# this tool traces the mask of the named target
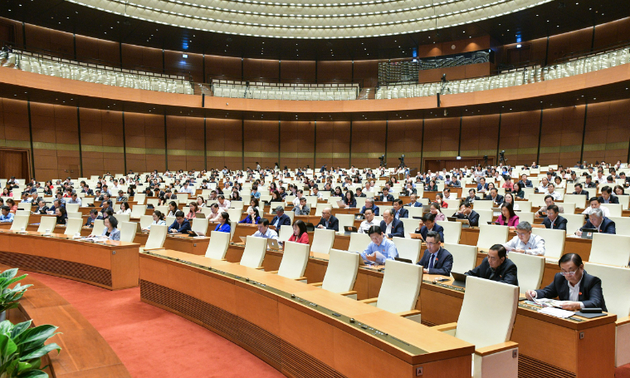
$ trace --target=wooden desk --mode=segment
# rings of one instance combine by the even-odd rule
[[[0,263],[19,268],[58,276],[88,283],[113,290],[134,287],[138,285],[138,259],[139,245],[134,243],[128,243],[116,241],[108,241],[100,243],[95,243],[73,240],[64,235],[56,234],[45,236],[31,232],[20,234],[2,230],[0,234]]]
[[[238,344],[288,376],[328,377],[333,376],[362,377],[417,377],[417,368],[422,368],[422,377],[469,377],[474,346],[419,324],[357,301],[297,281],[230,263],[167,250],[140,256],[140,277],[141,297],[143,301],[176,313],[209,329]],[[370,363],[359,363],[356,356],[370,356]]]
[[[164,248],[198,255],[205,255],[210,239],[209,237],[193,237],[181,234],[168,234],[164,243]],[[137,233],[134,242],[143,246],[145,245],[149,235],[148,233]]]
[[[54,351],[42,360],[42,365],[49,365],[48,374],[55,378],[73,378],[80,377],[103,378],[126,378],[131,376],[116,354],[100,334],[76,309],[57,293],[39,281],[30,276],[19,282],[23,284],[32,284],[20,301],[20,307],[8,311],[8,319],[14,323],[22,322],[32,319],[34,325],[52,324],[59,327],[58,334],[49,339],[62,347],[61,354]],[[10,266],[0,266],[3,271]]]
[[[511,339],[519,344],[519,377],[577,377],[614,377],[615,333],[616,314],[593,319],[587,319],[575,316],[575,320],[557,318],[538,313],[533,307],[520,302]],[[465,290],[450,285],[451,280],[437,284],[432,283],[437,276],[425,275],[421,291],[422,311],[422,322],[434,325],[457,321]]]

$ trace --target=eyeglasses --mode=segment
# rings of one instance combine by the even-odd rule
[[[576,271],[561,271],[560,273],[564,276],[573,276],[578,272]]]

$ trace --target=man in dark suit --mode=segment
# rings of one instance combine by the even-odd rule
[[[394,218],[398,220],[402,218],[408,218],[409,214],[408,210],[403,207],[403,201],[400,199],[395,199],[393,203],[393,212]]]
[[[362,208],[360,212],[362,214],[364,213],[366,209],[371,208],[373,211],[375,213],[373,214],[378,216],[379,214],[380,209],[374,204],[374,200],[372,198],[368,198],[367,200],[366,198],[365,204]]]
[[[604,200],[599,202],[601,203],[605,203],[618,204],[619,202],[618,198],[613,194],[612,193],[612,188],[609,186],[604,186],[601,190],[601,195],[600,199]]]
[[[322,212],[322,216],[316,228],[333,230],[339,232],[339,222],[337,218],[333,216],[331,212],[331,208],[325,208]]]
[[[526,293],[526,297],[530,300],[538,298],[557,298],[561,301],[567,301],[562,306],[563,309],[573,311],[581,310],[583,308],[600,308],[604,311],[607,311],[601,285],[601,280],[597,277],[588,274],[584,269],[581,257],[578,254],[570,253],[562,256],[559,261],[561,272],[556,274],[552,283],[543,289],[537,290],[531,290]]]
[[[517,267],[512,261],[508,259],[506,249],[500,244],[495,244],[490,249],[487,257],[485,257],[480,265],[465,273],[467,275],[483,278],[518,286],[517,271]]]
[[[285,214],[283,206],[277,206],[275,210],[276,211],[276,215],[272,220],[270,224],[271,225],[275,226],[278,233],[282,225],[287,225],[287,226],[291,225],[291,220],[289,216]]]
[[[384,202],[393,202],[394,200],[394,199],[393,195],[389,194],[389,190],[387,188],[383,188],[382,193],[383,194],[378,197],[379,201]]]
[[[439,235],[441,240],[444,240],[444,231],[443,227],[435,223],[435,214],[428,213],[423,216],[421,223],[421,228],[415,232],[421,234],[423,240],[427,240],[426,239],[428,232],[433,231],[437,232]]]
[[[519,182],[518,182],[521,188],[529,187],[533,187],[531,180],[528,180],[526,174],[522,174],[520,179]]]
[[[37,204],[37,207],[34,213],[39,214],[47,214],[47,212],[49,209],[46,205],[44,200],[40,198]]]
[[[556,204],[547,207],[546,216],[543,220],[543,225],[548,229],[553,229],[566,230],[567,223],[567,219],[559,215],[559,208]]]
[[[583,189],[583,185],[580,183],[576,183],[574,186],[575,191],[571,194],[577,194],[584,195],[588,198],[590,198],[589,195],[588,191],[584,190]]]
[[[480,200],[480,197],[476,196],[476,190],[473,188],[472,188],[468,190],[469,195],[465,200],[471,203],[472,203],[477,200]]]
[[[440,236],[436,231],[431,231],[427,233],[426,239],[427,249],[418,264],[423,266],[423,272],[426,274],[435,274],[449,276],[452,269],[453,261],[453,256],[445,249],[441,247],[441,241]]]
[[[492,200],[492,202],[498,205],[500,205],[503,203],[504,199],[504,197],[503,196],[498,194],[498,190],[496,188],[492,188],[490,191],[490,193],[484,198],[487,200]]]
[[[584,226],[577,232],[578,236],[581,236],[583,229],[597,229],[601,233],[616,234],[616,227],[614,221],[611,220],[603,216],[603,211],[599,208],[595,208],[589,216],[589,218]]]
[[[423,207],[423,204],[417,200],[417,195],[415,194],[411,194],[410,197],[410,203],[404,206],[415,207]]]
[[[461,206],[459,211],[453,216],[460,219],[468,219],[470,226],[477,227],[479,226],[479,214],[472,209],[472,205],[469,201],[465,201]]]
[[[183,211],[179,210],[175,214],[176,219],[169,227],[167,232],[172,233],[187,234],[191,229],[191,225],[188,219],[185,219],[185,215]]]
[[[380,224],[380,227],[383,233],[389,238],[391,238],[395,236],[400,237],[404,237],[404,227],[403,222],[394,218],[392,209],[388,209],[383,211],[383,219]]]

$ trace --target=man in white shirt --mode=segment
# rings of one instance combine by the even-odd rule
[[[180,187],[179,193],[185,193],[190,195],[194,194],[194,191],[192,187],[188,185],[190,184],[188,182],[187,180],[181,188]]]
[[[224,195],[219,195],[218,198],[218,203],[219,209],[224,210],[225,210],[229,209],[231,204],[229,200],[225,199]]]
[[[299,189],[301,190],[297,190],[296,194],[296,198],[293,201],[293,206],[296,207],[300,205],[300,198],[302,198],[303,194],[303,190]]]
[[[592,197],[589,202],[589,207],[588,207],[581,213],[588,216],[589,216],[593,213],[595,209],[600,209],[602,212],[604,217],[609,218],[610,216],[610,210],[606,207],[602,207],[601,205],[600,198],[596,197]]]
[[[555,186],[553,183],[549,183],[545,192],[543,193],[546,195],[550,195],[553,197],[554,201],[558,201],[562,199],[562,195],[559,192],[555,191]]]
[[[532,227],[529,222],[523,221],[516,226],[516,230],[517,236],[508,242],[504,244],[504,246],[508,252],[514,252],[523,253],[531,255],[541,256],[545,256],[545,241],[538,235],[532,234]]]
[[[547,189],[549,184],[548,179],[545,177],[544,176],[541,180],[540,185],[536,188],[538,193],[542,193],[546,192]]]
[[[359,233],[363,233],[367,234],[369,229],[373,226],[378,226],[381,224],[375,221],[374,220],[374,213],[372,209],[367,207],[364,213],[365,219],[360,225],[358,231]]]
[[[258,237],[272,239],[276,239],[277,241],[278,235],[274,230],[273,230],[269,228],[269,220],[265,218],[258,224],[258,231],[256,231],[253,235],[254,237]]]

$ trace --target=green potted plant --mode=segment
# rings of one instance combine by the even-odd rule
[[[42,370],[48,366],[41,367],[41,358],[50,352],[54,350],[60,351],[61,349],[56,343],[44,344],[48,339],[56,334],[57,327],[50,325],[43,325],[31,328],[31,320],[14,325],[10,321],[6,320],[0,323],[0,378],[48,378],[48,374]]]
[[[0,273],[0,321],[4,321],[6,318],[6,310],[18,307],[18,301],[23,297],[24,293],[31,285],[22,285],[18,282],[13,288],[9,288],[9,285],[21,280],[27,276],[26,274],[16,277],[18,270],[17,268],[13,268]]]

